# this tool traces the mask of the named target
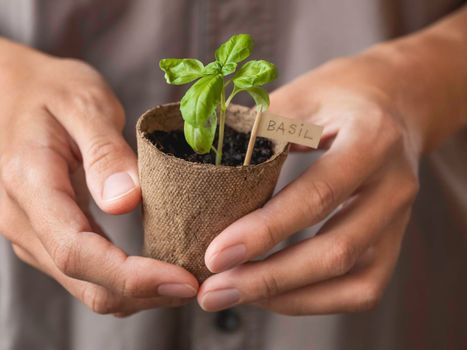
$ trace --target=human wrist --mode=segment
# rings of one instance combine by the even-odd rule
[[[417,155],[425,153],[429,147],[432,131],[432,121],[436,113],[432,113],[436,106],[429,106],[435,102],[432,100],[426,101],[423,97],[425,88],[423,68],[423,61],[416,53],[406,50],[403,43],[393,42],[386,42],[372,47],[355,58],[364,73],[366,81],[378,94],[378,103],[401,122],[408,136],[411,145]]]
[[[361,66],[365,66],[366,75],[373,85],[387,95],[393,106],[400,114],[414,138],[420,145],[420,153],[427,153],[433,149],[446,138],[456,131],[467,125],[467,67],[464,62],[467,57],[467,29],[459,26],[459,17],[467,17],[464,13],[459,13],[425,30],[401,39],[391,41],[377,45],[355,57]]]

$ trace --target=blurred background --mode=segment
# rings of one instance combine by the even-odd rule
[[[0,349],[179,349],[252,349],[383,350],[406,349],[414,350],[467,349],[467,243],[467,190],[466,173],[459,170],[459,164],[466,164],[466,155],[457,151],[467,140],[465,130],[423,160],[420,168],[421,188],[405,238],[398,266],[380,305],[373,311],[359,314],[303,317],[279,316],[242,307],[220,313],[206,314],[195,305],[175,311],[162,310],[144,312],[124,320],[92,314],[54,282],[21,262],[15,257],[8,242],[0,239],[0,327]],[[0,0],[0,35],[57,56],[82,59],[97,68],[109,82],[124,105],[128,117],[124,136],[135,147],[135,119],[153,105],[178,100],[185,89],[166,85],[156,63],[163,57],[197,57],[207,63],[218,44],[234,33],[247,32],[255,39],[254,57],[260,57],[278,64],[280,75],[271,90],[333,58],[355,54],[376,43],[410,33],[430,24],[466,2],[455,0],[232,0],[74,0]],[[118,245],[134,255],[140,253],[142,242],[140,211],[117,217],[104,215],[89,201],[90,211]],[[280,180],[278,190],[301,173],[319,156],[318,152],[289,155]],[[297,235],[292,239],[296,241],[316,233],[319,225]],[[236,102],[251,104],[246,96]]]

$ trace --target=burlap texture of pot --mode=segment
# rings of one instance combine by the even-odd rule
[[[271,197],[281,169],[288,152],[287,143],[273,142],[275,154],[267,161],[258,165],[232,167],[193,163],[162,152],[146,138],[145,134],[158,130],[169,131],[183,128],[183,121],[180,114],[178,102],[154,107],[139,118],[137,125],[138,160],[143,202],[144,246],[144,255],[181,266],[195,275],[201,283],[211,274],[204,263],[204,254],[210,242],[224,229],[239,218],[260,207]],[[242,106],[232,105],[227,114],[227,124],[238,131],[247,132],[251,129],[255,115],[254,111]]]

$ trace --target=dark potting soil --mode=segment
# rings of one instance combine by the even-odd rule
[[[215,155],[214,150],[207,154],[202,155],[195,153],[185,140],[183,131],[179,130],[170,132],[156,131],[146,134],[146,137],[159,149],[165,153],[173,155],[178,158],[184,159],[188,161],[207,164],[215,164]],[[250,136],[250,133],[245,133],[239,132],[226,125],[224,132],[224,140],[222,161],[222,165],[233,166],[238,166],[243,164]],[[273,155],[272,142],[265,138],[257,137],[250,164],[259,164],[268,160]],[[217,134],[213,144],[217,146]]]

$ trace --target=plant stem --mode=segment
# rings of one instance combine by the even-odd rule
[[[237,89],[235,86],[234,88],[230,95],[227,99],[225,104],[226,108],[229,106],[233,98],[237,93],[241,91],[242,90],[237,90]]]
[[[221,96],[219,112],[219,122],[218,139],[218,143],[216,157],[216,165],[220,165],[222,160],[222,152],[224,136],[225,116],[226,109],[225,96],[225,88],[223,87],[221,92]]]

